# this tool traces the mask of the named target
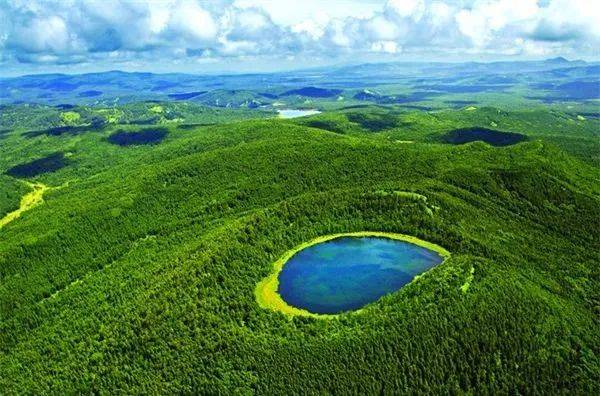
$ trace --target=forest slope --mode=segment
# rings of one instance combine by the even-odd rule
[[[166,393],[175,392],[287,394],[309,392],[351,393],[402,392],[551,393],[563,391],[598,392],[599,340],[597,328],[600,197],[599,169],[568,154],[553,144],[535,140],[501,148],[478,142],[450,146],[426,137],[412,144],[398,144],[386,135],[359,132],[339,133],[278,120],[241,122],[174,132],[158,145],[132,148],[112,146],[100,139],[111,132],[56,141],[74,147],[83,169],[72,166],[36,178],[57,185],[78,175],[80,180],[45,195],[44,202],[0,231],[0,390],[4,392],[89,392]],[[365,230],[404,233],[438,244],[452,253],[452,257],[408,286],[355,313],[344,314],[334,320],[294,318],[258,307],[254,294],[255,285],[271,271],[273,262],[289,249],[321,235]],[[84,151],[89,147],[110,153],[113,162],[103,165]],[[428,199],[416,200],[395,191],[411,191]]]

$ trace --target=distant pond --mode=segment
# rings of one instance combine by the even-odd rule
[[[342,237],[309,246],[295,253],[284,265],[278,277],[279,283],[277,292],[285,302],[291,306],[303,309],[315,314],[334,314],[358,309],[369,303],[376,301],[383,296],[399,289],[408,283],[417,275],[441,263],[445,259],[438,252],[405,241],[381,237]]]
[[[313,115],[321,113],[321,111],[317,110],[308,110],[286,109],[281,109],[283,110],[278,110],[279,116],[281,118],[287,118],[285,119],[295,118]]]

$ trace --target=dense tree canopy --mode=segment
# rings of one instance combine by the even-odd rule
[[[600,337],[598,330],[600,222],[597,119],[568,129],[574,122],[543,112],[501,112],[495,109],[430,113],[365,108],[327,113],[301,121],[265,120],[179,128],[170,125],[165,140],[154,145],[123,147],[105,141],[117,129],[137,130],[135,126],[108,126],[74,135],[24,137],[27,126],[11,131],[2,143],[0,165],[2,171],[54,152],[62,151],[69,160],[65,168],[37,175],[35,180],[57,188],[46,192],[43,202],[0,231],[0,393],[248,393],[271,394],[316,393],[599,393]],[[453,253],[449,260],[361,311],[330,320],[286,316],[258,307],[253,289],[285,251],[321,235],[365,230],[398,232],[436,243]],[[524,133],[528,141],[500,148],[478,142],[456,145],[442,143],[444,133],[457,128],[488,126],[493,121],[497,129]],[[16,178],[0,177],[0,214],[15,206],[26,189]],[[397,191],[415,192],[427,198],[422,200]]]

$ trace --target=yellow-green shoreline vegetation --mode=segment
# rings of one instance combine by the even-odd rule
[[[25,182],[33,190],[25,195],[21,199],[19,208],[5,215],[0,221],[0,229],[16,219],[21,216],[22,213],[31,209],[43,201],[43,194],[50,188],[44,184],[38,183],[33,183]]]
[[[306,242],[295,247],[287,252],[273,264],[273,271],[258,283],[255,289],[256,300],[261,307],[275,311],[281,312],[291,317],[300,316],[322,319],[330,319],[338,317],[343,314],[319,314],[303,309],[292,306],[285,302],[278,292],[279,282],[279,275],[287,261],[291,259],[296,253],[311,246],[342,237],[376,237],[385,238],[407,242],[436,252],[443,258],[442,265],[450,256],[450,252],[438,245],[418,238],[410,235],[389,232],[367,231],[353,232],[325,235]],[[363,310],[361,309],[350,312],[353,313],[358,313]]]

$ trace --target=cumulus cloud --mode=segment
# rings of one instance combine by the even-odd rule
[[[385,12],[393,17],[408,18],[412,19],[416,21],[420,20],[424,13],[426,8],[424,0],[389,0],[385,7]]]
[[[269,14],[261,8],[252,7],[244,8],[235,8],[228,9],[221,19],[221,35],[219,41],[221,45],[220,52],[224,55],[232,56],[278,52],[282,55],[287,54],[293,46],[293,36],[284,29],[273,22]]]
[[[554,0],[546,8],[542,10],[540,17],[536,20],[535,27],[531,32],[529,38],[545,41],[565,41],[590,38],[598,40],[600,36],[600,6],[599,2],[589,3],[585,0]]]
[[[579,54],[596,56],[600,40],[600,3],[595,0],[447,0],[389,0],[372,14],[336,17],[330,5],[325,13],[315,1],[311,17],[289,23],[275,22],[272,15],[257,1],[207,0],[157,0],[151,1],[101,0],[0,0],[0,63],[69,63],[92,62],[100,57],[118,62],[139,59],[166,61],[182,58],[208,58],[256,56],[309,57],[316,55],[334,57],[345,53],[356,57],[371,53],[435,55],[439,57],[447,53],[529,55],[560,55]]]
[[[536,0],[521,0],[517,2],[509,2],[500,0],[490,1],[477,1],[471,9],[467,10],[462,10],[457,13],[456,18],[460,32],[467,36],[476,47],[484,47],[497,38],[514,34],[511,29],[521,29],[521,27],[530,23],[540,11]]]
[[[196,46],[208,44],[214,41],[218,33],[218,26],[211,13],[206,10],[196,3],[192,1],[183,1],[175,5],[166,21],[166,24],[159,33],[164,33],[169,39],[178,39],[184,44],[193,44]]]

